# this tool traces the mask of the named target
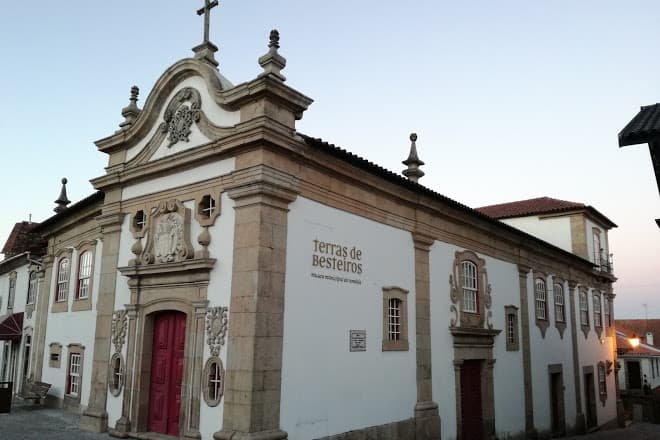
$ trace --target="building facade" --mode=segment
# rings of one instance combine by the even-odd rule
[[[417,157],[414,135],[404,178],[335,146],[297,132],[296,123],[313,100],[285,84],[278,32],[272,31],[268,53],[258,60],[264,71],[253,80],[234,86],[216,69],[215,48],[208,40],[194,49],[195,56],[178,61],[161,75],[140,110],[134,88],[119,131],[95,143],[108,157],[107,173],[91,181],[98,192],[41,223],[36,231],[48,240],[37,301],[36,346],[32,356],[34,377],[52,384],[52,399],[82,412],[81,427],[124,437],[166,434],[181,438],[226,439],[353,439],[366,435],[386,439],[472,439],[580,432],[616,419],[615,339],[611,326],[614,276],[574,249],[556,245],[447,198],[419,184],[421,162]]]

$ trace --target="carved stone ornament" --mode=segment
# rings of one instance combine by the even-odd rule
[[[450,327],[488,328],[493,329],[491,305],[492,307],[492,299],[491,286],[488,282],[487,274],[484,259],[478,257],[474,252],[468,251],[456,252],[452,272],[449,277],[451,306],[450,304],[450,311],[452,316],[450,320]],[[477,282],[476,287],[476,310],[467,312],[464,303],[464,297],[463,286],[460,284],[462,279],[462,263],[470,261],[475,269]]]
[[[195,88],[187,87],[180,90],[171,100],[164,114],[164,122],[161,126],[161,130],[169,135],[167,138],[169,142],[167,146],[171,147],[180,141],[188,142],[193,123],[199,122],[201,115],[201,98],[199,93]],[[190,105],[185,104],[190,102]]]
[[[153,208],[150,216],[147,243],[141,258],[142,264],[159,264],[183,261],[194,257],[194,251],[190,242],[190,210],[184,207],[180,201],[172,199],[166,202],[161,202],[157,207]]]
[[[210,308],[207,310],[206,319],[206,324],[207,342],[210,348],[212,356],[219,356],[221,346],[224,345],[228,324],[228,308],[219,306]]]
[[[126,310],[114,311],[111,326],[112,342],[115,348],[115,353],[120,353],[125,342],[127,330],[128,323],[127,314]]]

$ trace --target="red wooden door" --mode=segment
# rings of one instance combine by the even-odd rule
[[[148,431],[179,436],[179,419],[185,338],[186,315],[179,312],[165,312],[156,316],[154,322],[154,329],[150,389],[150,395],[148,425]]]
[[[483,420],[482,405],[481,382],[481,370],[480,366],[481,362],[477,360],[468,360],[463,363],[460,374],[461,394],[461,440],[481,440],[483,437]]]

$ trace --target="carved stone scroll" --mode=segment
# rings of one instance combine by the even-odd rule
[[[219,356],[221,346],[224,345],[228,324],[228,307],[212,307],[208,309],[206,317],[206,324],[207,342],[210,348],[212,356]]]
[[[112,342],[115,348],[115,353],[121,353],[122,348],[125,341],[128,326],[127,311],[125,310],[114,311],[112,322],[111,325]]]

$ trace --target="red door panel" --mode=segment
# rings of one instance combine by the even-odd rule
[[[179,312],[166,312],[156,316],[154,320],[154,331],[148,426],[148,431],[179,436],[179,416],[185,342],[185,335],[186,315]]]
[[[461,440],[481,440],[483,437],[483,420],[481,390],[481,361],[475,360],[466,360],[461,367],[460,381],[461,387]]]

